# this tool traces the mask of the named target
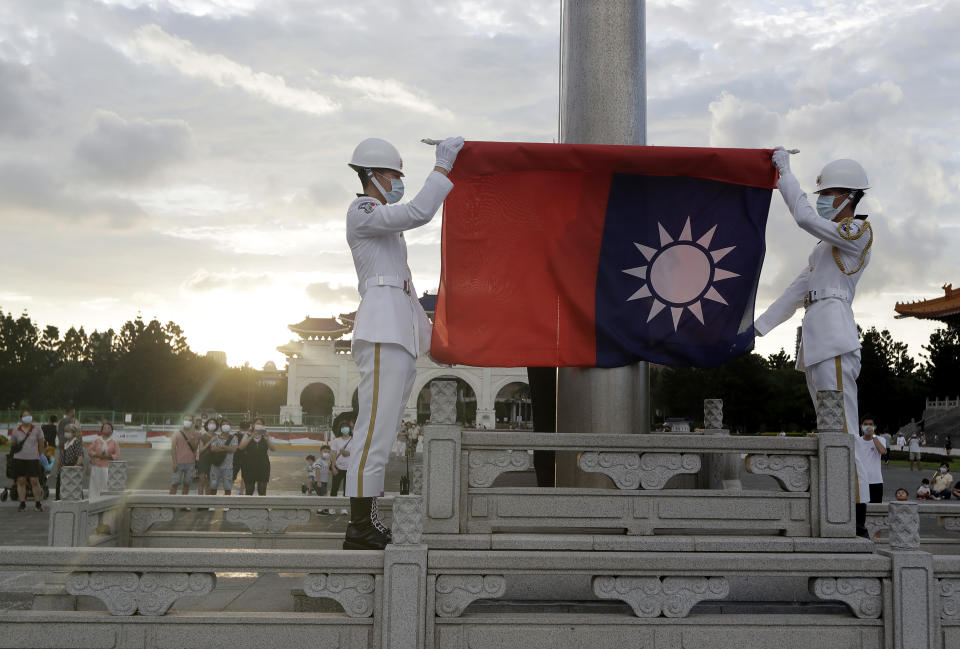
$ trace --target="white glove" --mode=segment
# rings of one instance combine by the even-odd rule
[[[436,166],[440,167],[448,171],[451,171],[458,154],[464,145],[464,138],[459,136],[444,139],[436,145]]]
[[[772,163],[777,169],[781,176],[786,174],[791,173],[790,165],[789,161],[790,153],[781,146],[777,146],[772,155]]]

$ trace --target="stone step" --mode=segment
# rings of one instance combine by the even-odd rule
[[[423,534],[423,542],[432,550],[501,550],[615,552],[723,552],[840,553],[872,553],[875,547],[872,541],[861,538],[818,538],[748,535],[728,536],[718,535],[630,536],[619,534],[502,534]]]

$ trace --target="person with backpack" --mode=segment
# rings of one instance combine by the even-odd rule
[[[22,410],[21,415],[21,422],[10,436],[13,476],[16,482],[19,499],[18,513],[26,510],[26,501],[27,481],[29,480],[32,494],[35,500],[35,511],[43,511],[42,501],[43,493],[39,480],[41,474],[40,455],[44,450],[45,442],[41,427],[33,424],[32,413],[28,410]]]
[[[209,488],[208,493],[216,496],[221,485],[226,496],[232,495],[234,453],[240,445],[237,436],[231,433],[232,427],[227,419],[223,419],[220,423],[220,434],[212,440],[209,446],[211,455],[209,465]]]
[[[216,419],[212,418],[208,418],[202,422],[201,427],[204,429],[200,437],[198,446],[197,465],[196,467],[199,479],[198,486],[198,495],[205,495],[209,493],[210,475],[209,477],[212,455],[210,448],[214,440],[218,438],[218,425]]]
[[[199,434],[194,429],[194,421],[188,416],[184,416],[182,429],[173,435],[171,446],[172,475],[169,495],[176,495],[178,487],[182,487],[182,494],[187,496],[194,476],[195,465]]]

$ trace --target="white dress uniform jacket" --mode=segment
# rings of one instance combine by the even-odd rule
[[[413,200],[402,204],[386,205],[371,197],[361,195],[351,203],[347,213],[347,240],[351,250],[358,278],[361,301],[355,321],[353,340],[399,344],[415,357],[429,351],[432,326],[419,302],[407,262],[407,251],[402,232],[429,223],[454,185],[442,174],[435,171],[430,173],[423,187]]]
[[[870,249],[873,238],[871,226],[863,220],[847,219],[837,223],[822,218],[808,202],[795,176],[790,173],[781,176],[778,186],[799,227],[820,239],[810,256],[807,266],[786,290],[755,322],[755,330],[762,336],[791,317],[799,307],[807,306],[802,323],[802,339],[800,351],[797,356],[797,369],[802,370],[819,362],[860,349],[860,344],[852,309],[857,284],[870,259]]]

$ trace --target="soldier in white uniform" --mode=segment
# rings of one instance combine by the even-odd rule
[[[790,168],[788,152],[779,146],[774,152],[772,160],[780,174],[778,187],[798,226],[819,240],[809,257],[808,263],[791,285],[755,322],[756,333],[762,336],[791,317],[800,306],[805,309],[796,368],[805,372],[808,388],[816,408],[816,392],[820,390],[838,390],[844,393],[844,430],[857,435],[858,414],[856,381],[861,367],[860,343],[852,308],[857,283],[869,263],[873,236],[872,229],[864,216],[855,216],[854,211],[869,185],[865,170],[854,160],[840,159],[828,163],[817,178],[817,210],[811,206]],[[859,490],[858,502],[866,503],[869,496],[864,479],[859,479],[864,488]],[[867,533],[858,519],[858,533]]]
[[[358,392],[359,407],[346,482],[346,493],[351,499],[351,514],[343,549],[382,549],[390,540],[390,534],[377,517],[376,498],[383,493],[385,468],[416,374],[416,357],[429,351],[432,326],[419,302],[407,262],[407,252],[403,232],[424,225],[432,219],[453,186],[447,176],[464,142],[463,137],[445,139],[436,146],[436,164],[417,196],[407,203],[398,204],[403,195],[402,160],[396,148],[384,140],[369,137],[357,146],[349,164],[359,175],[363,189],[347,210],[347,237],[357,273],[361,300],[354,326],[352,352],[361,376]]]

